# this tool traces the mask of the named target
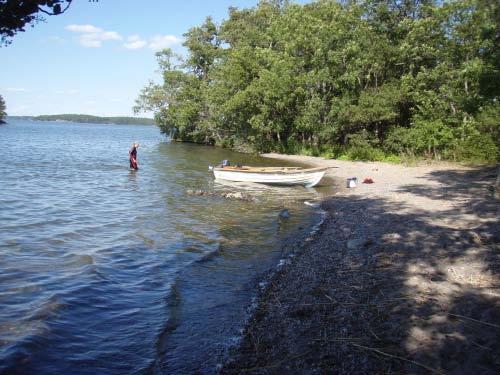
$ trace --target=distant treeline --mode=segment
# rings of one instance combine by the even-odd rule
[[[500,39],[498,2],[486,0],[370,0],[348,1],[319,0],[303,5],[283,0],[261,0],[256,7],[247,9],[230,8],[228,18],[218,25],[209,18],[200,26],[191,28],[184,36],[188,56],[180,58],[167,49],[156,54],[163,75],[163,83],[147,85],[140,93],[135,110],[153,111],[161,130],[177,140],[204,143],[245,150],[299,153],[356,159],[395,160],[403,156],[485,161],[498,161],[500,142]]]
[[[112,124],[119,124],[142,125],[152,125],[155,123],[153,119],[149,118],[131,117],[104,117],[81,114],[62,114],[58,115],[45,115],[30,117],[34,120],[43,121],[65,121],[81,123],[89,123]]]
[[[4,100],[2,96],[0,94],[0,124],[5,123],[4,119],[7,115],[5,111],[6,111],[6,105]]]

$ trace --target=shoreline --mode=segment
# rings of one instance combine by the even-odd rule
[[[81,119],[77,119],[69,120],[60,118],[48,119],[44,119],[36,118],[39,116],[8,116],[5,118],[6,122],[4,123],[8,123],[8,120],[23,120],[35,122],[56,123],[60,123],[64,124],[67,123],[71,124],[104,125],[127,125],[150,126],[156,126],[156,124],[150,121],[152,119],[144,118],[139,119],[145,121],[140,121],[136,118],[130,117],[122,117],[125,119],[130,119],[131,122],[121,121],[122,122],[110,121],[110,119],[115,119],[119,116],[113,117],[106,117],[90,116],[88,117],[94,117],[94,119],[89,119],[85,120]]]
[[[298,245],[292,256],[270,276],[266,286],[258,292],[257,305],[246,324],[239,347],[235,348],[219,373],[225,374],[248,373],[260,374],[333,372],[342,374],[357,373],[462,373],[469,372],[494,373],[500,364],[500,358],[495,349],[500,337],[499,239],[500,227],[498,223],[499,205],[492,192],[497,175],[495,167],[469,167],[445,163],[409,167],[377,162],[349,162],[301,156],[265,154],[261,156],[317,166],[335,167],[327,172],[326,184],[334,183],[341,188],[332,196],[324,198],[321,206],[326,212],[326,217],[314,236]],[[344,188],[347,177],[358,177],[358,187],[351,189]],[[365,177],[373,178],[374,184],[361,184]]]

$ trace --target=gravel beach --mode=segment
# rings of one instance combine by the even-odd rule
[[[247,324],[241,342],[221,369],[220,374],[380,374],[384,373],[405,374],[496,374],[500,368],[500,323],[499,200],[495,198],[496,167],[472,167],[440,163],[410,167],[376,162],[351,162],[301,156],[267,154],[263,156],[317,166],[332,167],[321,184],[334,184],[338,186],[337,192],[320,203],[326,212],[326,219],[314,235],[300,244],[288,262],[271,276],[258,298],[258,304]],[[344,188],[348,177],[358,177],[358,186],[352,189]],[[366,177],[374,181],[370,184],[361,183]]]

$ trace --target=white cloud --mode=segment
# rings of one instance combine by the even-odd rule
[[[139,49],[145,47],[148,43],[138,35],[132,35],[127,38],[127,43],[123,44],[123,48],[124,47],[128,49]]]
[[[72,24],[65,27],[68,30],[79,34],[79,43],[85,47],[93,48],[97,48],[102,47],[102,42],[110,40],[122,40],[123,38],[120,34],[114,31],[106,31],[102,29],[92,25],[87,24],[83,25]]]
[[[73,32],[82,33],[99,33],[103,31],[102,29],[92,25],[88,24],[82,25],[75,24],[71,24],[67,26],[66,25],[66,29]]]
[[[9,92],[25,92],[30,91],[25,88],[6,88],[5,90]]]
[[[141,41],[136,41],[123,44],[124,47],[128,49],[139,49],[145,47],[147,44],[147,42],[143,40],[139,40]]]
[[[123,39],[121,35],[118,33],[114,31],[107,31],[100,34],[101,41],[102,40],[121,40]]]
[[[173,45],[180,44],[183,40],[173,35],[157,35],[153,37],[150,40],[148,47],[151,49],[156,50],[160,50],[166,48],[172,47]]]
[[[148,40],[139,36],[135,34],[128,37],[127,42],[123,44],[123,47],[129,49],[133,50],[142,48],[147,47],[154,50],[159,50],[171,47],[182,42],[183,40],[173,35],[156,35],[152,37]]]

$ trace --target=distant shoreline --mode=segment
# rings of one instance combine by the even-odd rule
[[[155,125],[154,119],[149,118],[133,117],[121,116],[107,117],[79,114],[61,114],[59,115],[51,115],[29,116],[7,116],[7,119],[11,118],[14,119],[23,119],[41,121],[55,121],[62,122],[85,123],[106,124],[129,125]]]

